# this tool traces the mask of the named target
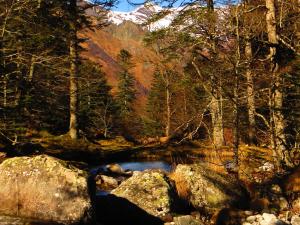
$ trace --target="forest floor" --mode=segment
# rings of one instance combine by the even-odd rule
[[[179,145],[171,143],[167,144],[156,143],[147,145],[135,144],[126,140],[120,136],[110,139],[89,140],[85,137],[75,141],[70,139],[68,135],[62,135],[58,136],[52,135],[47,132],[38,132],[29,137],[30,144],[22,145],[15,149],[11,149],[12,155],[25,155],[29,154],[42,153],[50,155],[66,160],[77,161],[86,163],[90,165],[98,165],[104,162],[117,162],[121,160],[142,160],[146,161],[159,160],[164,160],[171,164],[177,165],[178,164],[198,162],[204,162],[210,165],[212,169],[219,173],[231,173],[234,154],[232,147],[226,146],[217,149],[205,142],[195,141]],[[238,172],[240,179],[246,182],[266,182],[274,178],[275,172],[275,164],[272,158],[272,150],[265,147],[261,147],[244,145],[240,145],[239,152],[239,163]]]
[[[238,169],[234,166],[233,161],[234,155],[232,147],[226,146],[217,149],[204,142],[195,141],[179,145],[170,143],[166,144],[162,144],[140,145],[132,143],[119,136],[112,139],[105,139],[92,141],[87,139],[80,139],[76,141],[71,140],[67,135],[56,136],[45,133],[34,134],[30,139],[30,144],[25,144],[14,150],[15,155],[46,154],[65,160],[71,161],[79,168],[88,170],[93,166],[114,162],[115,163],[121,162],[125,160],[138,161],[153,161],[157,160],[169,162],[175,168],[178,164],[201,163],[208,165],[210,170],[219,174],[225,174],[238,175],[239,180],[249,193],[252,200],[251,203],[254,210],[260,211],[271,204],[269,190],[272,185],[279,185],[284,192],[284,195],[290,191],[300,193],[299,176],[300,173],[296,171],[295,175],[287,180],[288,175],[277,170],[272,156],[272,152],[271,148],[244,145],[240,145],[239,152],[239,164]],[[0,163],[7,157],[15,156],[14,154],[10,155],[9,152],[2,153],[0,148]]]

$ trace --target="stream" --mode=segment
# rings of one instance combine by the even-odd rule
[[[172,168],[172,166],[170,163],[160,160],[162,161],[133,161],[117,162],[118,165],[125,171],[143,171],[149,169],[161,169],[165,171],[170,172]],[[99,171],[104,172],[108,172],[107,167],[108,165],[112,165],[110,164],[104,164],[99,166],[93,167],[90,171],[90,172],[92,175],[96,175]]]
[[[93,177],[99,174],[110,174],[110,172],[107,168],[112,165],[117,165],[121,167],[123,172],[143,171],[150,169],[158,169],[163,170],[167,172],[169,172],[173,169],[172,164],[166,161],[160,160],[156,160],[158,161],[128,161],[120,162],[109,164],[104,164],[91,168],[90,173]],[[96,196],[105,196],[109,194],[111,192],[97,188],[96,192]],[[115,178],[123,176],[121,175],[115,174]]]

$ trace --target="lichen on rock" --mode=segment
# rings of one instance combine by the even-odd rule
[[[40,220],[60,222],[66,224],[76,223],[87,218],[87,216],[92,209],[88,189],[88,173],[68,165],[66,162],[46,155],[31,157],[17,157],[5,160],[0,166],[0,213],[8,215],[32,218]]]
[[[173,187],[165,173],[157,170],[154,171],[149,170],[142,172],[134,172],[133,176],[128,179],[121,184],[118,188],[114,189],[111,193],[116,196],[124,198],[128,200],[144,210],[148,213],[152,215],[160,217],[164,216],[172,211],[173,204],[175,201],[175,192]]]
[[[246,197],[244,191],[234,178],[230,177],[230,176],[218,174],[209,170],[210,169],[200,164],[193,164],[189,165],[183,164],[178,164],[173,174],[171,174],[171,178],[175,181],[176,186],[179,196],[183,197],[192,204],[195,208],[212,209],[216,209],[234,205],[240,202],[246,202]]]

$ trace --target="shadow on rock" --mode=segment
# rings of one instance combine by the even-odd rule
[[[96,202],[96,216],[98,221],[106,225],[118,224],[122,224],[141,225],[139,224],[148,225],[160,225],[164,224],[162,220],[149,214],[126,199],[110,194],[106,196],[101,196],[97,197]]]

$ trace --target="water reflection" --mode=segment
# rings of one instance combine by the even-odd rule
[[[165,161],[128,161],[124,162],[120,162],[112,164],[105,164],[92,168],[90,172],[94,177],[98,174],[105,174],[109,176],[111,176],[117,179],[125,175],[127,170],[128,171],[142,171],[150,169],[159,169],[163,170],[167,172],[170,172],[172,168],[171,164]],[[99,197],[107,196],[110,192],[111,191],[105,190],[100,189],[102,188],[97,188],[96,192],[96,196]],[[112,173],[107,169],[112,165],[117,165],[117,169],[119,166],[122,172],[123,170],[123,173],[115,173],[117,174]]]
[[[143,171],[149,169],[161,169],[167,172],[170,172],[172,168],[172,165],[169,163],[165,161],[137,161],[131,162],[133,161],[129,161],[125,162],[118,162],[117,164],[125,171]],[[100,172],[108,172],[107,169],[107,165],[109,164],[105,164],[92,168],[91,170],[91,174],[94,175],[95,175]]]

